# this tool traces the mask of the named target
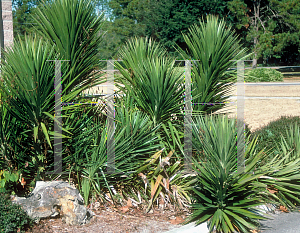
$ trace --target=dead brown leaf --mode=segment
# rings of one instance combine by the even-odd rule
[[[273,187],[275,186],[272,185],[268,188],[266,189],[272,194],[279,192],[277,191],[279,190]]]
[[[279,207],[280,211],[285,212],[287,212],[285,213],[289,212],[285,206],[281,206]]]
[[[180,224],[184,222],[184,219],[181,217],[176,217],[176,219],[169,220],[170,223],[175,225]]]
[[[132,207],[132,202],[129,198],[127,201],[127,205],[128,207]]]
[[[123,213],[125,213],[129,211],[129,207],[127,206],[122,206],[124,207],[120,207],[119,210]]]

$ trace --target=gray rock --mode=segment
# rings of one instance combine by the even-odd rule
[[[39,220],[44,218],[53,217],[59,215],[61,216],[64,222],[70,225],[79,225],[88,223],[89,221],[95,214],[84,206],[84,200],[77,189],[70,186],[68,182],[60,181],[54,181],[48,182],[38,181],[35,188],[32,192],[27,198],[23,197],[12,196],[12,202],[20,204],[30,217],[35,218]]]

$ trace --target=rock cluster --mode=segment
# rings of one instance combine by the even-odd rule
[[[57,215],[61,216],[64,222],[70,225],[79,225],[88,223],[93,216],[95,214],[84,206],[84,201],[82,197],[77,189],[70,186],[68,182],[60,181],[54,181],[48,182],[38,181],[35,188],[32,192],[28,197],[22,197],[12,196],[12,202],[20,204],[30,217],[40,219],[57,216]]]

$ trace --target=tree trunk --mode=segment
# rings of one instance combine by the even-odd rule
[[[255,69],[257,66],[257,55],[258,57],[257,49],[259,41],[258,39],[259,35],[258,33],[259,31],[259,24],[260,10],[260,1],[258,1],[254,3],[254,22],[255,34],[253,44],[254,42],[254,56],[252,64],[252,69]]]
[[[256,47],[258,43],[257,37],[255,37],[254,40],[254,57],[252,63],[252,69],[255,69],[257,66],[257,56]]]
[[[253,58],[252,65],[252,69],[255,69],[257,66],[257,59],[258,58]],[[255,56],[256,57],[256,53]]]

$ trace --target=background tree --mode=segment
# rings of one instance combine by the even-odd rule
[[[250,47],[254,53],[252,68],[257,67],[257,60],[262,57],[264,64],[270,57],[274,61],[279,58],[283,62],[288,63],[299,61],[299,58],[287,59],[290,55],[296,53],[299,57],[299,47],[300,17],[299,15],[300,11],[300,2],[293,0],[286,0],[282,1],[274,0],[235,0],[228,2],[228,8],[236,18],[235,26],[238,30],[246,32],[244,35],[244,42],[248,43],[248,47]]]
[[[228,26],[231,25],[233,30],[239,35],[242,44],[254,53],[254,60],[252,66],[256,68],[258,60],[264,63],[299,64],[299,48],[300,42],[299,38],[300,26],[300,2],[296,0],[196,0],[173,1],[163,0],[93,0],[96,6],[95,10],[99,16],[104,10],[106,19],[102,30],[106,32],[101,43],[99,54],[99,59],[108,59],[112,58],[117,59],[116,54],[121,47],[130,37],[150,37],[156,40],[166,47],[171,54],[178,55],[173,46],[177,43],[184,51],[187,47],[181,34],[188,33],[188,28],[208,14],[216,15],[224,19]],[[32,21],[29,16],[35,11],[37,5],[40,4],[41,0],[13,0],[14,24],[14,31],[15,37],[18,33],[22,37],[25,33],[31,34],[33,27]]]
[[[179,44],[182,48],[186,48],[183,38],[182,33],[187,33],[190,26],[195,23],[198,23],[201,18],[207,14],[214,14],[224,18],[228,12],[227,7],[227,1],[217,0],[199,1],[182,1],[176,0],[172,1],[166,0],[111,0],[108,5],[113,9],[112,12],[115,18],[114,22],[112,24],[111,30],[121,36],[121,45],[128,37],[137,36],[146,36],[151,37],[157,40],[166,47],[168,51],[174,54],[177,54],[175,49],[173,47],[175,43]]]
[[[33,21],[30,16],[33,11],[35,10],[37,5],[40,4],[41,0],[12,0],[13,14],[13,24],[14,30],[13,28],[14,33],[14,37],[17,38],[17,35],[20,35],[21,39],[25,39],[24,38],[25,33],[29,34],[32,33],[34,24],[33,25]]]
[[[122,44],[129,38],[133,36],[148,36],[157,40],[168,49],[169,52],[177,54],[172,45],[176,43],[184,50],[186,47],[181,33],[187,33],[188,27],[197,22],[204,16],[208,14],[213,14],[225,19],[226,23],[233,26],[233,28],[240,37],[242,44],[254,52],[254,60],[252,66],[256,68],[258,59],[265,63],[271,62],[274,63],[278,62],[288,64],[299,63],[299,48],[300,2],[296,0],[239,0],[223,1],[219,0],[181,1],[155,0],[151,1],[147,0],[111,0],[108,5],[112,10],[113,19],[108,27],[108,35],[112,35],[110,43],[116,42],[113,48],[117,51]]]
[[[124,45],[127,40],[132,37],[143,37],[149,34],[155,39],[155,35],[152,31],[151,28],[153,24],[151,21],[155,18],[153,12],[155,12],[155,8],[156,0],[151,2],[148,0],[109,0],[108,5],[110,10],[106,11],[107,19],[103,28],[106,32],[103,39],[101,51],[99,55],[102,59],[107,59],[113,57],[117,59],[115,56],[122,45]]]
[[[227,1],[217,0],[184,1],[176,0],[172,1],[164,0],[160,0],[156,11],[158,16],[154,22],[158,39],[169,51],[176,54],[175,51],[176,51],[173,47],[175,43],[179,45],[182,49],[186,49],[187,47],[182,34],[188,33],[188,28],[192,25],[199,22],[200,19],[205,18],[207,14],[215,15],[221,18],[226,17],[227,13]]]
[[[110,0],[96,0],[94,1],[97,9],[95,9],[99,12],[97,13],[105,12],[105,14],[108,20],[112,20],[113,18],[112,14],[112,10],[109,6],[109,4]]]

